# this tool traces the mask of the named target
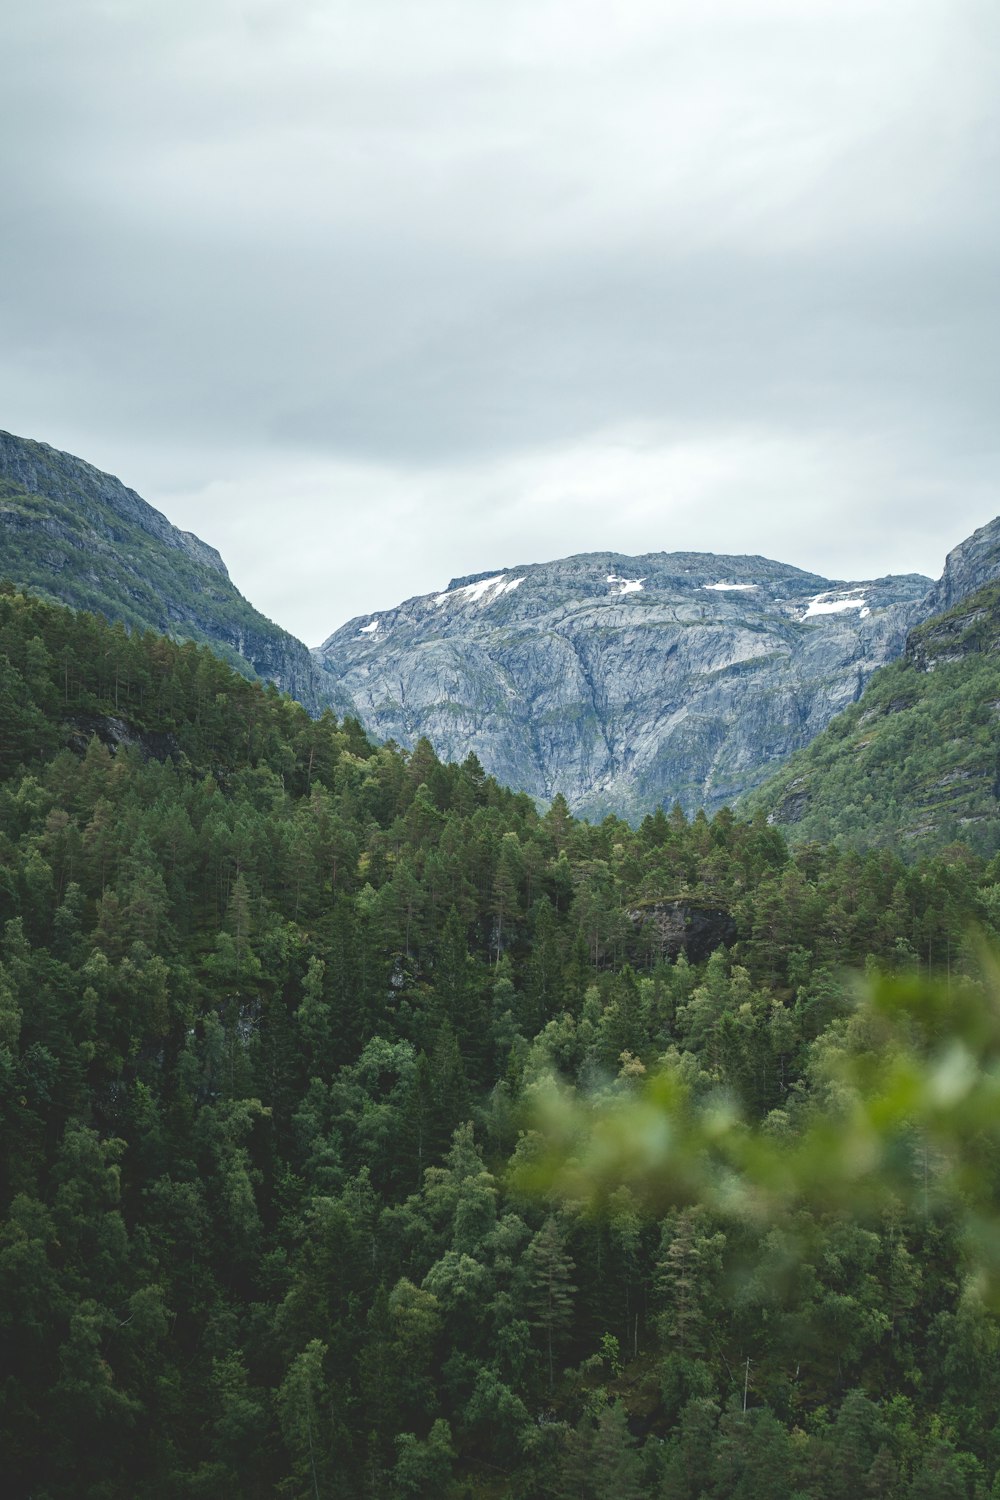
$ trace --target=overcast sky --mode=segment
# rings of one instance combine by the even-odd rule
[[[223,552],[237,586],[263,611],[314,645],[346,619],[446,585],[450,576],[597,549],[759,552],[839,578],[940,569],[946,549],[1000,510],[1000,5],[993,0],[578,0],[16,0],[0,11],[0,426],[68,449],[112,472]]]

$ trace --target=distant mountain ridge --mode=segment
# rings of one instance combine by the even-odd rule
[[[240,670],[275,683],[314,713],[331,701],[343,708],[331,677],[318,669],[306,646],[255,610],[234,586],[219,552],[190,532],[182,531],[121,481],[78,458],[40,443],[0,431],[0,575],[47,598],[124,621],[129,628],[148,629],[207,644]]]
[[[415,597],[390,610],[352,620],[328,637],[318,650],[371,734],[409,745],[425,735],[445,760],[474,751],[490,774],[545,801],[561,791],[575,812],[594,818],[612,811],[634,818],[672,801],[713,810],[739,797],[858,696],[872,672],[901,651],[909,628],[918,620],[932,580],[917,574],[853,582],[832,580],[761,557],[659,552],[636,557],[597,553],[454,579],[441,593]]]
[[[874,672],[901,657],[910,631],[1000,577],[1000,517],[952,549],[938,583],[916,574],[857,581],[832,580],[761,557],[659,552],[634,557],[602,551],[459,577],[442,590],[346,623],[314,652],[255,610],[234,586],[217,549],[173,524],[114,477],[47,445],[0,432],[0,577],[51,599],[122,621],[131,629],[149,629],[204,643],[245,673],[273,682],[317,715],[326,707],[357,716],[372,736],[412,747],[425,735],[443,759],[463,760],[471,750],[496,779],[546,802],[561,792],[575,812],[595,819],[611,812],[633,819],[673,802],[710,811],[748,796],[860,697]]]

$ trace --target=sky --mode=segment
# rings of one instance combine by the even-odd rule
[[[578,0],[37,0],[0,9],[0,427],[68,450],[113,473],[222,552],[236,585],[267,615],[314,646],[344,621],[444,587],[452,577],[593,550],[756,552],[839,579],[941,569],[945,551],[1000,511],[1000,5],[992,0]]]

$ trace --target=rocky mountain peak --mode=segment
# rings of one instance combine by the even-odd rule
[[[949,609],[980,588],[1000,576],[1000,517],[996,517],[977,530],[948,553],[941,578],[931,590],[926,601],[925,616],[937,614]]]
[[[372,734],[410,745],[425,734],[445,758],[461,758],[471,749],[496,777],[546,800],[561,791],[574,809],[596,817],[610,810],[636,816],[667,801],[711,808],[731,800],[856,697],[873,670],[900,650],[930,582],[919,574],[853,582],[833,580],[758,556],[660,552],[635,556],[601,552],[465,575],[437,592],[408,599],[394,609],[356,618],[328,637],[318,653]]]

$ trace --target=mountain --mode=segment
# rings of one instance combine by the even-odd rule
[[[747,801],[747,811],[762,809],[795,840],[835,840],[914,852],[940,847],[957,837],[988,855],[1000,849],[1000,603],[1000,556],[996,554],[993,581],[911,631],[902,657],[873,676],[859,701],[838,717],[804,750],[799,752]],[[980,540],[988,532],[1000,537],[1000,523],[992,523],[950,555],[948,568],[933,597],[946,598],[963,587],[957,566],[966,567],[965,578],[979,578],[987,569]]]
[[[124,622],[130,629],[146,629],[207,644],[240,670],[276,684],[314,713],[338,698],[331,678],[318,670],[306,646],[256,611],[232,584],[220,553],[191,533],[182,531],[116,478],[65,452],[0,431],[0,576],[42,596]]]
[[[924,615],[928,617],[950,609],[986,584],[1000,577],[1000,517],[996,517],[949,552],[941,578],[934,586],[925,602]]]
[[[576,813],[598,819],[610,812],[635,820],[665,804],[714,811],[769,783],[758,806],[802,836],[938,841],[961,827],[988,841],[993,817],[985,762],[945,764],[947,744],[989,737],[982,704],[963,732],[935,738],[934,721],[951,722],[968,708],[962,672],[973,673],[985,705],[993,691],[983,654],[959,669],[955,702],[947,697],[950,672],[912,693],[918,676],[919,631],[901,669],[908,686],[898,703],[924,717],[914,728],[877,682],[860,714],[872,713],[888,737],[849,717],[772,783],[767,779],[860,697],[873,674],[902,655],[910,630],[941,612],[948,641],[971,639],[952,609],[1000,575],[1000,518],[981,528],[950,553],[938,584],[916,574],[845,583],[758,557],[655,553],[637,557],[601,552],[454,579],[445,590],[347,623],[313,652],[256,611],[233,585],[217,550],[178,528],[119,480],[64,452],[0,431],[0,576],[43,596],[142,629],[203,643],[244,674],[273,682],[316,715],[326,707],[357,716],[372,735],[412,748],[423,735],[443,758],[463,761],[471,750],[494,778],[546,803],[561,792]],[[926,785],[904,793],[895,733],[927,736]],[[879,779],[879,793],[851,782],[850,764]],[[863,738],[854,761],[838,760],[856,730]]]
[[[635,819],[665,803],[716,810],[756,785],[781,761],[814,738],[833,716],[857,698],[872,672],[901,652],[908,630],[920,617],[930,581],[918,574],[854,582],[831,580],[760,557],[661,552],[637,557],[595,553],[456,579],[440,594],[415,597],[389,611],[355,619],[333,633],[316,653],[339,681],[370,734],[409,746],[425,735],[443,758],[461,759],[471,750],[497,779],[546,801],[561,792],[576,813],[598,818],[610,811]]]

